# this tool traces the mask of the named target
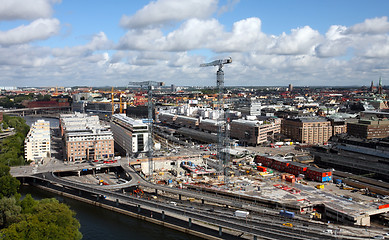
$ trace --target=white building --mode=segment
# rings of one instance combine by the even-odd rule
[[[149,148],[148,147],[148,125],[142,122],[142,120],[137,120],[130,118],[123,114],[113,114],[111,122],[111,128],[116,144],[124,151],[129,154],[134,153],[143,152],[147,152]]]
[[[42,120],[38,120],[31,126],[30,130],[25,139],[25,159],[34,163],[42,162],[43,159],[50,157],[50,149],[51,145],[50,132],[50,122]]]

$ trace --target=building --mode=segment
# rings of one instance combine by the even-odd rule
[[[292,92],[293,90],[293,85],[291,84],[290,83],[288,88],[289,92]]]
[[[353,123],[347,123],[347,133],[352,136],[366,139],[385,138],[389,136],[389,120],[387,119],[361,119],[357,122]]]
[[[332,129],[332,135],[341,134],[346,133],[347,131],[347,125],[345,120],[343,119],[329,119],[331,123]]]
[[[0,112],[0,124],[3,120],[3,112]]]
[[[31,126],[30,130],[25,139],[24,147],[25,153],[25,159],[34,163],[42,163],[45,158],[49,158],[50,156],[51,141],[50,134],[50,122],[42,120],[38,120]]]
[[[281,129],[281,133],[299,142],[307,144],[323,144],[327,142],[332,135],[332,129],[331,122],[323,118],[289,118],[282,120]]]
[[[234,102],[234,106],[235,110],[241,112],[242,116],[260,116],[261,114],[261,102],[258,100],[253,98],[251,99],[237,99],[239,100]]]
[[[86,114],[77,113],[73,114],[60,114],[60,130],[65,143],[65,147],[64,152],[66,161],[95,161],[113,159],[114,155],[114,141],[112,133],[108,128],[100,125],[99,118],[96,116],[89,116]]]
[[[273,138],[275,133],[280,133],[280,123],[279,119],[275,119],[263,121],[258,121],[246,120],[240,119],[231,121],[230,125],[231,127],[230,134],[231,138],[238,139],[241,144],[246,145],[252,145],[254,146],[265,143],[269,138]]]
[[[130,154],[135,153],[144,152],[148,151],[148,125],[142,122],[142,120],[135,120],[126,116],[123,114],[113,114],[110,124],[112,130],[116,145],[119,146],[123,153]]]

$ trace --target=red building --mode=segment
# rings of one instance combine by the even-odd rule
[[[255,159],[255,163],[258,163],[256,164],[260,163],[263,165],[261,166],[271,167],[273,162],[273,159],[267,157],[262,155],[256,155]]]
[[[312,180],[318,181],[321,182],[328,182],[332,180],[332,171],[328,169],[324,169],[313,167],[309,167],[306,172],[306,177]]]
[[[27,106],[29,108],[49,107],[60,107],[65,106],[63,107],[69,106],[69,102],[60,102],[51,100],[49,101],[33,101],[28,103]]]
[[[273,163],[271,167],[276,170],[281,171],[286,171],[286,168],[287,170],[291,162],[290,160],[286,160],[281,158],[273,158]]]
[[[309,166],[308,165],[296,162],[291,162],[289,166],[286,170],[286,172],[293,174],[296,176],[298,176],[300,174],[305,174],[306,171]]]

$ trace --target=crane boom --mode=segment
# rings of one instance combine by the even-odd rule
[[[148,159],[149,171],[149,175],[150,181],[153,174],[153,158],[152,160],[153,152],[153,120],[152,113],[153,109],[152,96],[153,88],[157,86],[164,86],[164,82],[148,81],[143,81],[141,82],[129,82],[128,85],[135,86],[141,86],[139,87],[147,86],[148,88]]]
[[[144,81],[140,82],[129,82],[128,85],[133,86],[142,86],[140,87],[145,86],[164,86],[164,82],[148,81]]]
[[[217,66],[221,67],[220,68],[225,64],[233,63],[232,62],[232,58],[230,57],[231,58],[216,60],[209,63],[200,64],[200,67]]]

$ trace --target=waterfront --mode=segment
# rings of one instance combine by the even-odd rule
[[[27,126],[28,124],[31,128],[31,125],[37,121],[37,120],[42,119],[46,121],[50,122],[50,127],[53,128],[58,128],[59,126],[59,119],[55,118],[40,117],[32,116],[24,116],[23,118],[25,119]]]
[[[99,240],[112,239],[119,240],[123,239],[140,240],[150,239],[181,240],[199,240],[203,239],[156,225],[111,211],[84,203],[71,199],[62,197],[30,186],[22,186],[20,191],[23,196],[29,193],[32,195],[34,199],[51,198],[55,198],[64,203],[68,204],[76,213],[76,217],[79,221],[81,225],[80,231],[83,235],[83,240],[90,240],[88,239]]]

